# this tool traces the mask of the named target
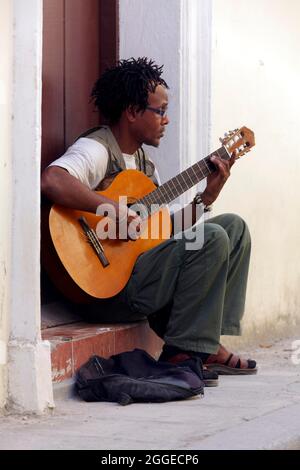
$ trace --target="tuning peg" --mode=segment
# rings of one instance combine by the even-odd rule
[[[225,131],[224,136],[225,137],[220,137],[219,140],[223,145],[230,137],[230,136],[227,131],[226,133]]]

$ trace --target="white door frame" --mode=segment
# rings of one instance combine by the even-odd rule
[[[212,23],[212,4],[211,0],[182,0],[181,42],[182,44],[181,64],[180,68],[181,72],[181,83],[180,90],[181,94],[180,125],[181,134],[180,141],[181,145],[180,158],[182,171],[209,154],[210,148],[211,118],[211,45]],[[184,195],[183,200],[186,204],[191,200],[197,189],[193,188]],[[203,182],[198,186],[203,189]]]
[[[10,270],[8,274],[9,304],[8,378],[8,395],[7,406],[11,411],[41,413],[54,406],[51,373],[50,343],[41,339],[40,282],[40,175],[41,153],[41,100],[42,78],[42,18],[43,4],[42,0],[13,0],[13,62],[12,123],[11,127],[12,143],[12,162],[11,211],[9,223],[11,230]]]

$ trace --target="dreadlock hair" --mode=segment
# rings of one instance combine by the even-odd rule
[[[167,88],[169,87],[161,77],[163,66],[157,66],[153,60],[143,57],[143,58],[123,60],[118,61],[116,66],[107,69],[96,82],[91,93],[91,100],[102,114],[106,121],[110,124],[114,124],[118,122],[122,113],[130,106],[136,106],[137,111],[144,111],[148,104],[148,94],[155,92],[157,85],[162,85]]]

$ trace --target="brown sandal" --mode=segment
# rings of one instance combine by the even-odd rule
[[[210,355],[206,361],[205,365],[209,370],[214,371],[221,375],[248,375],[257,374],[256,361],[250,359],[246,360],[226,350],[221,344],[218,353]]]

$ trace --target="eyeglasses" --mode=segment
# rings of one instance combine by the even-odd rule
[[[160,108],[156,108],[149,106],[148,106],[145,108],[161,116],[161,118],[166,117],[167,113],[167,111],[169,110]]]

